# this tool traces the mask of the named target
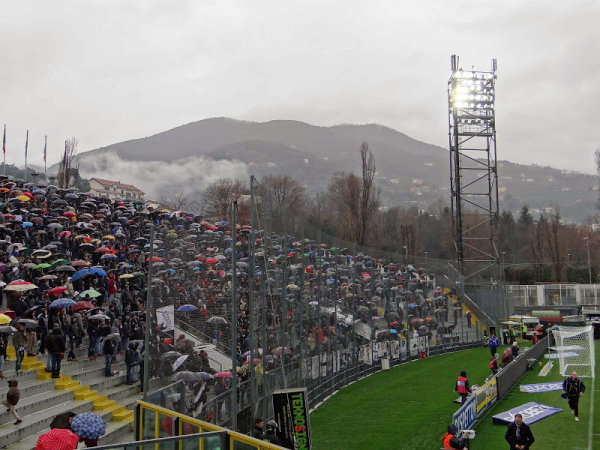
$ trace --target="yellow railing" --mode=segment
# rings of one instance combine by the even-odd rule
[[[229,450],[276,450],[284,448],[234,431],[229,430],[153,404],[138,400],[139,416],[136,420],[136,440],[153,439],[173,435],[173,421],[178,419],[178,425],[175,431],[176,435],[184,436],[188,434],[216,431],[227,431],[229,442]],[[201,440],[192,446],[189,442],[179,444],[179,450],[208,450],[214,448]]]

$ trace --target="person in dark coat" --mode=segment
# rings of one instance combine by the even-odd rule
[[[466,434],[463,432],[461,436],[457,438],[458,430],[457,425],[451,424],[447,426],[447,432],[444,436],[442,441],[442,445],[444,450],[463,449],[466,445]]]
[[[582,380],[578,377],[576,372],[572,372],[571,376],[566,378],[563,382],[563,394],[567,396],[568,402],[576,421],[579,421],[578,412],[578,407],[579,399],[585,391],[585,386]]]
[[[528,450],[535,440],[529,426],[523,422],[523,416],[518,412],[515,416],[515,421],[509,425],[505,437],[506,441],[510,444],[510,450]]]
[[[263,440],[264,438],[264,434],[263,430],[264,424],[264,419],[261,417],[259,417],[255,419],[254,429],[252,433],[252,436],[257,439]]]
[[[281,442],[279,438],[276,434],[278,430],[278,424],[273,420],[268,420],[266,426],[266,430],[263,439],[273,444],[281,446]]]
[[[61,364],[61,354],[64,354],[65,350],[65,341],[62,335],[60,328],[54,328],[51,336],[48,338],[47,347],[52,359],[52,378],[59,378],[60,374]]]
[[[111,339],[105,339],[103,346],[103,353],[105,357],[105,376],[110,377],[114,375],[111,368],[115,353],[116,349],[114,344]]]

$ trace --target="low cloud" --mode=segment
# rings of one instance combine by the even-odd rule
[[[128,184],[132,184],[144,191],[146,199],[155,200],[168,198],[175,194],[183,193],[188,197],[196,197],[200,199],[205,188],[210,184],[220,178],[230,178],[245,181],[249,177],[246,164],[240,161],[216,160],[201,156],[189,157],[169,162],[159,161],[137,161],[125,160],[113,151],[105,153],[81,157],[79,161],[79,167],[82,177],[89,179],[95,177],[118,181]]]

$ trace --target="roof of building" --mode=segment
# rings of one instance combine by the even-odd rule
[[[122,183],[119,181],[108,180],[94,177],[89,181],[94,180],[101,184],[105,186],[116,186],[117,188],[126,190],[136,192],[143,195],[145,193],[133,185],[131,185]]]

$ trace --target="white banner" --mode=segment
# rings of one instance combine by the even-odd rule
[[[175,306],[171,305],[156,309],[156,313],[157,323],[160,328],[164,327],[163,331],[174,331],[174,307]]]

